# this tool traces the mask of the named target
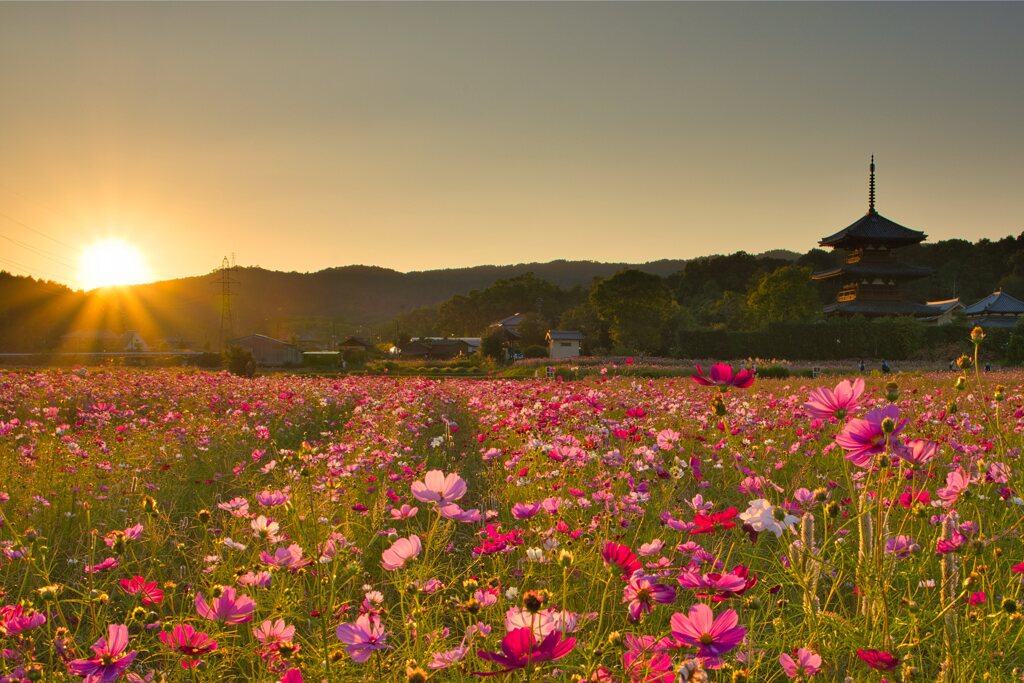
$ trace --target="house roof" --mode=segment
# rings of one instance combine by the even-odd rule
[[[292,344],[266,335],[258,334],[251,334],[229,340],[229,343],[234,344],[250,341],[266,341],[278,345],[295,348],[298,349]]]
[[[935,311],[924,304],[920,304],[907,301],[878,301],[854,300],[829,304],[824,307],[824,313],[839,313],[852,315],[859,314],[868,316],[873,315],[908,315],[919,316],[934,315]]]
[[[847,248],[854,248],[868,244],[884,243],[894,247],[916,244],[926,239],[927,235],[923,232],[905,227],[889,219],[874,211],[870,212],[842,230],[819,241],[819,246]]]
[[[1024,302],[1002,291],[997,291],[969,306],[965,307],[964,311],[967,315],[992,314],[1008,314],[1019,315],[1024,314]]]
[[[354,336],[350,336],[341,342],[340,346],[361,346],[367,348],[372,348],[373,344],[365,338]]]
[[[926,302],[926,305],[936,313],[943,313],[956,308],[964,308],[958,297],[956,298],[939,301],[934,301]]]
[[[504,327],[514,327],[520,324],[525,316],[525,315],[518,312],[510,316],[491,324],[491,327],[497,326]]]
[[[919,243],[928,237],[925,233],[905,227],[879,214],[875,208],[875,162],[872,154],[869,170],[869,197],[867,214],[839,232],[824,238],[819,242],[820,246],[847,248],[855,248],[872,244],[887,244],[892,247],[904,246]]]
[[[584,339],[584,335],[580,331],[558,330],[548,330],[546,337],[553,341],[581,341]]]
[[[933,269],[927,267],[902,264],[895,262],[860,262],[851,264],[844,264],[838,267],[825,271],[814,272],[811,279],[820,280],[839,276],[845,273],[860,276],[875,276],[891,278],[915,278],[924,277],[932,273]]]

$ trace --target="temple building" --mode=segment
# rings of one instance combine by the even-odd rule
[[[879,316],[909,315],[922,317],[935,315],[933,308],[925,304],[912,302],[906,299],[900,287],[907,281],[928,276],[932,269],[902,263],[894,257],[894,251],[902,247],[918,244],[928,238],[925,233],[905,227],[879,214],[875,208],[875,163],[872,155],[870,166],[868,208],[866,215],[842,230],[821,240],[819,246],[845,250],[847,259],[840,267],[814,273],[812,278],[818,280],[839,279],[839,289],[835,302],[825,306],[825,314]]]

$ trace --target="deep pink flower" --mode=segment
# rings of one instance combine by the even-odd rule
[[[696,591],[696,597],[709,598],[717,602],[742,594],[757,584],[757,578],[749,576],[749,572],[746,567],[739,565],[728,573],[712,573],[702,574],[694,570],[686,570],[676,578],[682,587]]]
[[[730,386],[737,388],[747,388],[751,386],[754,380],[754,375],[748,369],[742,369],[734,374],[733,368],[729,364],[722,363],[712,366],[707,377],[700,365],[696,365],[697,373],[691,376],[695,382],[704,386],[718,386],[723,392]]]
[[[411,485],[412,495],[421,502],[433,502],[441,505],[445,505],[461,499],[467,491],[467,484],[458,474],[452,473],[446,475],[440,470],[431,470],[426,473],[423,481],[414,481]]]
[[[516,629],[506,634],[501,643],[501,652],[490,652],[481,649],[477,653],[479,658],[496,663],[505,668],[489,672],[473,672],[478,676],[488,676],[497,675],[524,668],[532,663],[558,660],[570,653],[575,648],[576,638],[562,638],[561,631],[553,631],[538,643],[532,630],[528,627]]]
[[[623,603],[628,603],[627,609],[630,620],[636,622],[644,615],[652,611],[655,603],[670,604],[675,600],[676,594],[674,587],[652,581],[650,577],[643,575],[643,571],[636,571],[631,577],[623,592]]]
[[[68,670],[71,674],[84,678],[85,683],[110,683],[118,679],[138,655],[137,651],[125,652],[128,646],[128,626],[116,624],[109,624],[106,638],[101,638],[92,646],[94,657],[87,659],[76,659],[68,663]]]
[[[639,636],[628,634],[624,638],[627,650],[623,655],[623,663],[625,671],[631,683],[673,683],[675,676],[670,654],[666,651],[674,648],[677,644],[670,638],[657,639],[653,636],[647,635]]]
[[[390,547],[383,551],[381,564],[383,568],[389,571],[393,571],[401,568],[409,560],[418,557],[422,549],[420,538],[415,534],[405,538],[398,538]]]
[[[250,598],[244,595],[238,595],[235,587],[223,587],[221,595],[213,601],[211,605],[206,602],[201,593],[197,593],[195,600],[195,606],[198,613],[201,617],[214,621],[220,621],[230,625],[245,623],[252,620],[255,607],[255,602]]]
[[[834,417],[841,420],[859,407],[864,389],[864,381],[861,377],[851,382],[845,379],[837,384],[834,390],[822,387],[814,390],[809,394],[809,401],[803,406],[814,418],[827,419]]]
[[[871,410],[866,414],[864,419],[854,419],[849,421],[842,432],[835,439],[836,443],[849,452],[845,457],[858,467],[867,467],[871,465],[872,456],[886,452],[887,446],[894,451],[899,445],[898,436],[906,424],[906,420],[900,420],[899,408],[889,405],[884,408]],[[888,419],[892,421],[892,431],[887,435],[883,429],[883,422]]]
[[[789,678],[795,678],[801,676],[812,677],[819,671],[822,664],[822,659],[815,651],[805,648],[799,648],[794,651],[792,656],[786,653],[780,654],[779,661],[784,671]]]
[[[737,516],[738,511],[734,506],[725,510],[705,515],[700,513],[695,514],[694,520],[695,528],[690,530],[690,534],[697,534],[712,533],[716,531],[735,527],[736,523],[731,520]]]
[[[296,668],[291,668],[280,678],[279,683],[305,683],[300,669]]]
[[[83,568],[85,573],[96,573],[118,567],[120,563],[115,557],[109,557],[101,562],[94,565],[89,565]]]
[[[198,666],[200,662],[199,656],[217,649],[217,642],[209,637],[207,633],[197,632],[190,624],[178,624],[169,632],[163,631],[158,635],[161,642],[173,651],[185,656],[181,663],[182,668],[188,669]]]
[[[348,645],[345,649],[354,662],[361,663],[366,662],[375,650],[388,648],[389,646],[383,644],[388,635],[384,630],[378,618],[370,614],[362,614],[353,623],[343,623],[336,628],[336,636],[339,641]]]
[[[133,595],[141,594],[141,604],[146,605],[159,604],[164,599],[164,591],[160,589],[155,581],[148,582],[142,577],[137,575],[129,579],[120,579],[119,584],[128,594]]]
[[[635,555],[627,546],[613,542],[608,542],[600,552],[606,566],[610,568],[613,566],[620,568],[623,580],[628,580],[635,571],[642,568],[642,563],[637,559]]]
[[[900,660],[887,651],[872,649],[858,649],[856,653],[860,659],[873,669],[887,671],[892,670],[899,666]]]
[[[738,617],[736,612],[730,609],[715,617],[711,608],[703,604],[696,604],[691,607],[688,614],[676,613],[671,619],[672,634],[681,645],[698,648],[698,656],[705,659],[705,667],[716,668],[721,664],[719,656],[737,647],[746,635],[746,629],[738,625]]]
[[[0,606],[0,635],[16,635],[24,631],[39,627],[47,621],[45,614],[35,611],[25,612],[22,604]]]

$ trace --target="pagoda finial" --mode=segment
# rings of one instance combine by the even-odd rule
[[[875,208],[875,169],[874,156],[872,153],[871,157],[869,183],[869,209],[868,213],[872,214],[876,213]]]

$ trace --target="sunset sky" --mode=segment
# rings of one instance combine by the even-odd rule
[[[117,238],[139,249],[154,280],[207,273],[233,252],[239,264],[302,272],[356,263],[411,270],[566,259],[634,262],[776,248],[802,251],[857,219],[867,209],[867,166],[872,153],[878,162],[878,211],[936,239],[999,237],[1024,231],[1024,101],[1021,3],[622,3],[216,3],[0,3],[0,269],[82,286],[78,256],[99,239]]]

